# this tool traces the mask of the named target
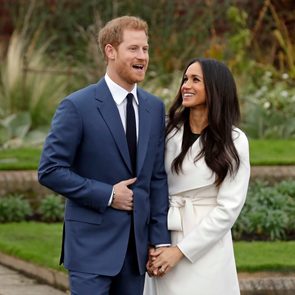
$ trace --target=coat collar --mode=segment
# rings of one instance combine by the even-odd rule
[[[172,130],[171,135],[166,139],[165,167],[167,172],[169,190],[169,194],[172,195],[182,192],[212,185],[214,185],[215,178],[215,174],[208,167],[205,162],[204,157],[201,157],[196,163],[194,160],[196,156],[201,150],[201,143],[199,138],[197,139],[187,153],[183,161],[182,166],[182,171],[178,174],[171,170],[171,165],[174,160],[179,154],[181,150],[183,134],[183,127],[181,127],[177,130]]]

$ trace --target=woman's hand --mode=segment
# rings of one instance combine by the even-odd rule
[[[177,246],[171,246],[173,247],[168,247],[158,248],[151,252],[150,253],[150,257],[149,261],[152,260],[152,267],[154,270],[158,270],[158,276],[162,276],[166,273],[170,271],[184,256],[183,254]]]

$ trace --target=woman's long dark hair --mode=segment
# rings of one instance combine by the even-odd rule
[[[240,118],[240,111],[235,81],[229,69],[222,63],[214,59],[196,58],[189,62],[183,73],[183,77],[191,64],[198,62],[202,68],[208,112],[208,125],[202,132],[200,137],[202,149],[199,154],[195,156],[195,161],[204,156],[207,165],[217,176],[215,184],[220,185],[228,174],[233,175],[240,165],[240,160],[236,149],[234,145],[232,135],[233,127],[238,125]],[[190,109],[182,106],[182,102],[181,87],[183,83],[183,78],[176,97],[168,113],[168,121],[166,129],[166,137],[174,128],[178,129],[184,125],[184,133],[181,152],[173,161],[171,169],[177,173],[181,171],[184,158],[191,146],[191,142],[188,133],[189,119]]]

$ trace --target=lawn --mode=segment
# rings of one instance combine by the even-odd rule
[[[58,270],[64,269],[59,264],[59,259],[61,242],[62,224],[58,223],[51,224],[30,222],[22,222],[18,223],[14,223],[0,224],[0,252],[8,254],[39,265]]]
[[[250,155],[251,165],[295,165],[295,140],[250,140]],[[40,157],[41,152],[41,148],[20,148],[18,149],[4,149],[0,150],[0,170],[33,170],[37,169]]]
[[[35,170],[37,167],[40,159],[41,149],[42,148],[20,148],[18,149],[4,149],[0,150],[0,170]]]
[[[295,271],[295,241],[289,241],[261,242],[248,242],[240,241],[234,243],[234,248],[238,271],[247,271],[251,272],[260,271]]]
[[[43,266],[58,270],[64,269],[59,266],[59,258],[61,241],[62,223],[50,224],[31,222],[22,222],[16,223],[0,224],[0,251],[37,264]],[[295,271],[295,241],[283,242],[234,242],[237,267],[239,271],[247,271],[251,272],[260,271]]]
[[[295,146],[295,140],[249,140],[250,150],[250,159],[252,165],[295,165],[295,152],[294,154]]]

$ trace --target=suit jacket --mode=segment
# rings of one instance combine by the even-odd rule
[[[64,264],[66,268],[76,271],[106,275],[116,275],[122,267],[128,243],[131,221],[130,212],[114,209],[108,205],[113,185],[123,180],[132,178],[131,163],[125,134],[118,110],[103,77],[98,83],[77,91],[64,99],[59,106],[54,116],[49,134],[45,142],[40,162],[38,173],[40,183],[66,197],[64,233]],[[144,274],[148,248],[148,244],[161,244],[170,243],[170,237],[167,227],[168,196],[166,175],[164,167],[164,136],[165,114],[163,102],[138,87],[139,111],[139,134],[137,152],[137,180],[132,189],[134,193],[134,206],[133,213],[135,240],[140,273]]]

